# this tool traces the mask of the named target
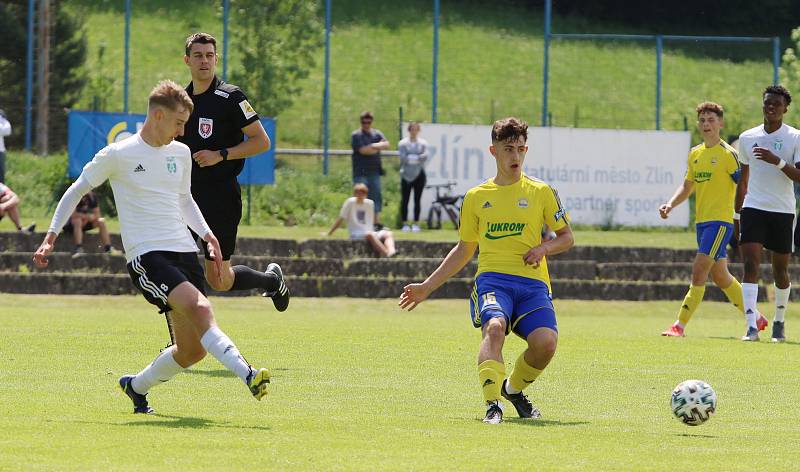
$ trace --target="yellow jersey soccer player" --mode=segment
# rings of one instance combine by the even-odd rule
[[[472,324],[483,331],[478,358],[478,376],[486,406],[485,422],[491,424],[501,423],[503,415],[502,397],[511,402],[521,418],[535,418],[541,416],[522,391],[537,378],[549,363],[556,351],[558,332],[545,256],[567,251],[575,243],[566,214],[555,190],[542,181],[528,177],[522,171],[527,145],[527,124],[515,118],[507,118],[495,122],[492,128],[490,152],[496,159],[497,173],[495,177],[470,190],[465,197],[461,212],[460,240],[438,267],[424,282],[406,285],[399,301],[401,308],[412,310],[472,259],[476,249],[480,247],[477,272],[470,301]],[[518,357],[510,375],[506,378],[502,350],[505,338],[511,331],[527,341],[527,349]],[[541,230],[545,224],[557,234],[554,239],[542,242]]]
[[[725,294],[728,299],[744,315],[742,286],[728,271],[726,247],[734,232],[734,204],[737,182],[741,171],[736,150],[719,137],[723,124],[724,109],[719,104],[712,102],[703,102],[696,107],[698,129],[704,141],[690,150],[685,180],[676,190],[670,200],[659,208],[660,216],[666,220],[673,208],[687,199],[696,190],[696,227],[698,250],[693,264],[691,284],[678,313],[678,320],[660,335],[682,338],[686,326],[704,296],[706,282],[710,273],[714,282]],[[764,329],[768,321],[762,316],[759,320],[760,329]]]

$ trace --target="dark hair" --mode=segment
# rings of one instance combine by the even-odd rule
[[[507,118],[495,121],[492,128],[491,137],[493,142],[513,140],[514,141],[521,137],[527,142],[527,134],[528,124],[525,122],[514,117],[509,117]]]
[[[216,39],[211,35],[207,33],[199,32],[191,35],[186,39],[185,48],[185,55],[189,56],[191,51],[191,47],[195,44],[213,44],[215,53],[216,53],[217,49],[216,44]]]
[[[374,121],[374,118],[371,112],[369,111],[365,111],[360,114],[360,120],[365,120],[363,119],[367,118]]]
[[[422,128],[420,127],[420,123],[416,121],[410,121],[407,128],[409,132],[413,126],[417,126],[418,128]]]
[[[697,116],[699,117],[701,113],[708,112],[715,113],[719,118],[723,118],[724,111],[723,107],[715,102],[706,101],[697,105],[696,110]]]
[[[766,87],[762,95],[763,96],[767,94],[774,94],[783,96],[785,100],[785,104],[788,106],[791,102],[792,98],[790,92],[786,88],[781,85],[772,85],[767,87]]]
[[[183,87],[170,80],[163,80],[156,85],[150,93],[148,103],[149,107],[160,106],[167,108],[173,111],[178,111],[181,106],[191,113],[193,109],[193,102]]]

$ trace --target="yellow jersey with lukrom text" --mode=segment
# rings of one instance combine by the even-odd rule
[[[469,190],[465,196],[461,211],[460,240],[479,243],[478,269],[476,275],[486,272],[495,272],[525,277],[545,282],[550,287],[549,276],[545,259],[536,267],[525,264],[523,257],[531,248],[540,245],[542,229],[545,224],[556,232],[569,224],[567,214],[560,201],[556,190],[543,181],[523,175],[519,181],[510,185],[498,185],[491,179]]]
[[[702,143],[692,148],[689,153],[687,171],[685,180],[694,182],[696,197],[695,205],[696,209],[696,222],[719,221],[729,223],[733,223],[734,203],[737,184],[740,173],[740,166],[736,149],[721,140],[718,145],[708,148]]]

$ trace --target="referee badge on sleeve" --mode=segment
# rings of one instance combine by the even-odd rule
[[[201,137],[205,139],[209,138],[213,132],[213,119],[208,118],[204,118],[200,117],[198,125],[198,132]]]
[[[247,100],[241,100],[243,101],[239,102],[239,106],[242,111],[242,112],[245,117],[245,119],[249,119],[254,116],[256,115],[256,113],[252,106],[251,106]]]

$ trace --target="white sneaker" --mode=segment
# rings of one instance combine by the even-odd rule
[[[411,232],[417,233],[421,231],[420,227],[418,225],[414,224],[413,224],[411,228]]]
[[[407,225],[403,225],[401,229],[402,232],[410,232],[412,228]]]

